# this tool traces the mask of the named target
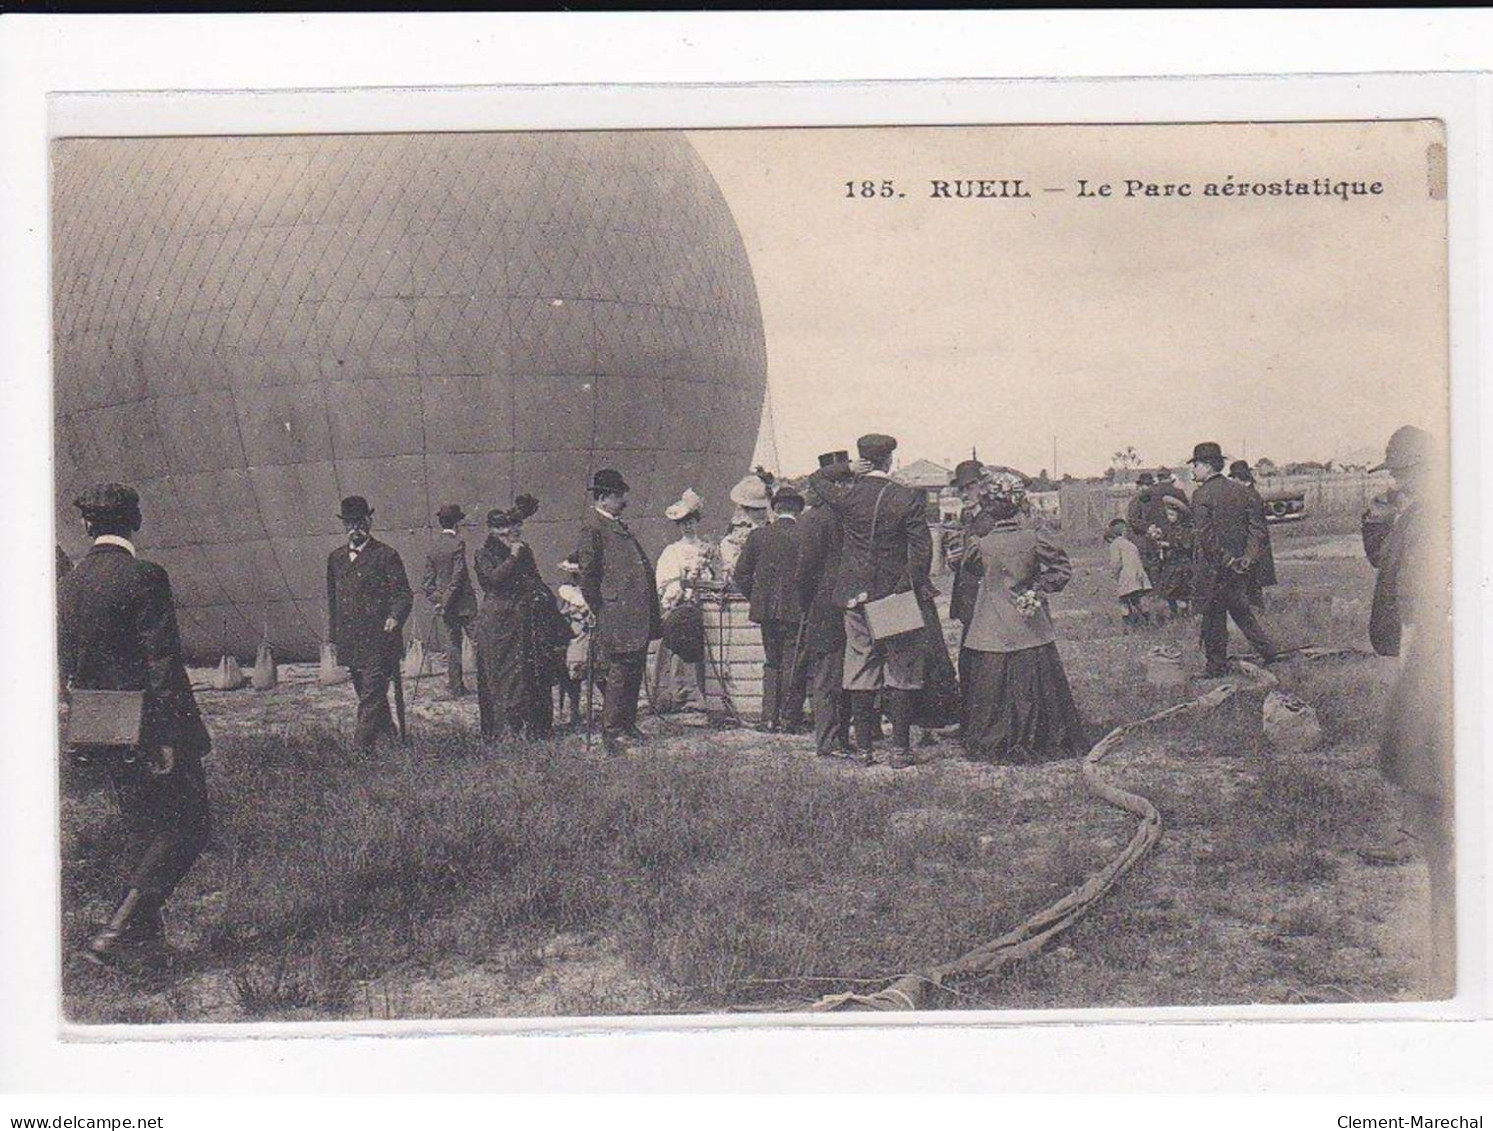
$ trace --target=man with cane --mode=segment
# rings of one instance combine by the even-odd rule
[[[584,516],[577,558],[580,566],[579,587],[596,620],[588,693],[588,729],[590,687],[598,673],[603,682],[602,743],[608,753],[616,753],[645,738],[637,726],[638,701],[650,641],[661,637],[662,629],[654,566],[634,534],[621,519],[629,487],[619,471],[602,468],[595,473],[591,487],[593,505]]]
[[[362,496],[350,496],[342,500],[340,516],[347,531],[347,542],[330,553],[327,570],[329,632],[340,663],[349,669],[358,699],[354,744],[361,753],[374,753],[379,737],[396,732],[388,701],[390,683],[393,679],[401,722],[398,732],[403,736],[403,702],[399,668],[403,625],[412,608],[413,596],[402,561],[396,550],[370,536],[373,510]]]

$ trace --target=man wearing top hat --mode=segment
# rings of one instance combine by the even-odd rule
[[[760,626],[764,650],[762,726],[771,732],[781,728],[795,734],[802,726],[808,672],[802,655],[803,611],[796,583],[799,552],[798,519],[804,508],[804,498],[795,488],[784,485],[771,495],[772,521],[751,531],[735,567],[734,584],[750,602],[750,620]]]
[[[1262,509],[1256,507],[1250,490],[1223,474],[1225,462],[1220,445],[1206,441],[1195,446],[1191,462],[1196,485],[1192,500],[1196,544],[1193,602],[1201,617],[1201,641],[1206,661],[1205,677],[1218,677],[1227,674],[1228,644],[1228,621],[1231,617],[1266,664],[1275,661],[1279,649],[1254,614],[1248,599],[1249,578],[1269,543]]]
[[[468,567],[465,544],[457,532],[459,524],[466,516],[460,506],[448,503],[436,513],[441,530],[428,554],[422,590],[447,629],[447,645],[448,686],[450,695],[455,699],[466,695],[462,662],[463,640],[478,612],[478,606]]]
[[[608,752],[618,752],[628,742],[644,739],[637,725],[637,710],[649,642],[662,636],[662,623],[654,567],[636,537],[621,520],[629,487],[619,471],[604,468],[595,473],[591,487],[593,504],[584,517],[577,556],[580,565],[579,586],[596,619],[596,645],[601,678],[606,679],[603,692],[602,741]]]
[[[817,754],[832,758],[852,754],[847,701],[843,688],[845,638],[844,611],[835,598],[843,541],[840,522],[835,510],[826,504],[818,483],[812,478],[804,484],[804,495],[811,505],[798,521],[799,555],[795,575],[800,606],[806,611],[802,661],[808,669]],[[848,467],[849,453],[842,450],[819,455],[819,468]]]
[[[75,500],[94,545],[58,585],[59,663],[65,698],[69,690],[144,691],[140,746],[103,748],[101,757],[122,813],[140,834],[140,849],[110,920],[88,943],[84,956],[100,964],[129,963],[165,941],[160,910],[206,845],[209,832],[209,805],[202,761],[211,745],[185,670],[169,578],[162,566],[139,560],[131,538],[141,525],[139,498],[135,490],[113,483],[88,489]]]
[[[400,555],[392,547],[371,537],[372,509],[361,495],[342,499],[340,515],[347,532],[347,541],[329,554],[327,569],[328,629],[340,663],[349,669],[358,701],[354,740],[357,750],[371,754],[381,736],[396,733],[388,701],[389,682],[401,658],[402,628],[413,606],[412,593]]]
[[[819,469],[812,477],[826,501],[839,514],[843,533],[843,550],[834,599],[843,610],[846,642],[843,686],[850,699],[857,747],[863,756],[871,756],[874,736],[875,700],[879,692],[892,723],[895,751],[887,763],[896,769],[912,765],[911,731],[915,694],[924,684],[925,646],[923,633],[911,632],[879,641],[873,640],[864,605],[897,592],[929,593],[932,546],[923,493],[890,479],[890,468],[897,441],[891,436],[870,433],[857,441],[860,465]],[[848,484],[843,481],[845,474],[858,472]]]

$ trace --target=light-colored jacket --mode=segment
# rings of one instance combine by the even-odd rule
[[[665,547],[659,557],[656,569],[656,580],[662,612],[667,613],[683,600],[686,581],[716,580],[719,569],[719,554],[715,546],[699,538],[682,538]]]
[[[1012,652],[1054,643],[1055,634],[1045,600],[1033,616],[1024,616],[1014,600],[1021,593],[1032,589],[1043,595],[1061,591],[1071,578],[1071,567],[1065,551],[1047,538],[1044,532],[1020,526],[1015,520],[996,523],[991,531],[976,540],[984,569],[971,622],[963,646],[980,652]]]
[[[1122,598],[1138,593],[1150,592],[1152,584],[1145,570],[1138,547],[1127,537],[1122,535],[1111,541],[1109,549],[1109,560],[1112,573],[1116,580],[1116,596]]]

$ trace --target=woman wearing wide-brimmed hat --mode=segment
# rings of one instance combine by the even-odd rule
[[[731,490],[728,496],[735,507],[728,531],[719,544],[722,580],[729,584],[737,561],[751,532],[767,523],[771,501],[771,491],[768,479],[761,472],[754,472],[742,478]]]
[[[542,677],[546,659],[535,646],[536,615],[535,594],[542,583],[531,551],[522,538],[524,521],[538,510],[538,502],[528,495],[520,495],[512,508],[490,510],[487,516],[488,538],[474,556],[474,570],[484,595],[475,630],[479,715],[483,737],[498,737],[507,732],[536,736],[548,730],[545,724],[551,714],[549,682]]]
[[[1019,522],[1020,504],[1015,490],[997,481],[991,483],[982,504],[992,523],[988,532],[975,539],[983,570],[973,614],[964,638],[961,668],[966,678],[964,741],[969,758],[985,761],[1026,763],[1081,754],[1086,747],[1085,732],[1059,655],[1045,597],[1064,588],[1072,575],[1068,557],[1045,533]]]
[[[680,537],[662,550],[657,562],[655,575],[665,630],[656,654],[654,703],[657,710],[668,711],[690,707],[704,710],[705,705],[703,656],[692,662],[679,655],[669,644],[671,617],[677,616],[676,611],[691,601],[696,586],[718,582],[721,570],[718,549],[698,533],[704,501],[696,491],[686,488],[680,499],[665,509],[665,516],[675,524]]]

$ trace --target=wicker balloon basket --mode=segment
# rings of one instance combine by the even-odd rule
[[[760,630],[749,618],[749,602],[740,596],[725,594],[712,594],[702,597],[705,644],[705,690],[708,711],[735,717],[745,722],[759,719],[762,707],[764,652]]]

